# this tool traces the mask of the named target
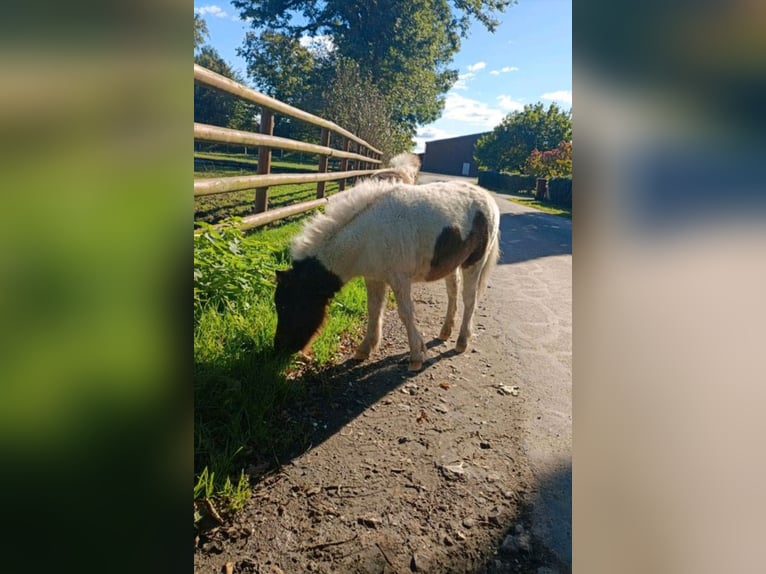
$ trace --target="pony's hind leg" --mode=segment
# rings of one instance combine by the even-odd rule
[[[462,268],[462,277],[463,281],[462,292],[463,304],[464,308],[461,326],[455,348],[458,353],[462,353],[467,349],[469,341],[472,335],[472,322],[479,290],[479,286],[483,261],[481,261],[468,268]]]
[[[367,305],[368,313],[367,332],[365,337],[354,355],[354,359],[359,360],[364,360],[368,358],[370,354],[376,350],[380,341],[382,329],[382,317],[387,287],[385,282],[365,278],[365,282],[367,291]]]
[[[443,325],[442,325],[438,339],[443,341],[447,341],[451,335],[454,325],[457,308],[457,303],[458,291],[460,283],[460,276],[457,268],[445,277],[445,282],[447,290],[448,300],[447,310]]]
[[[398,278],[390,282],[396,298],[398,313],[406,329],[410,348],[410,356],[408,370],[413,371],[419,371],[422,367],[425,356],[426,347],[421,335],[418,330],[415,321],[414,307],[411,296],[411,283],[409,279]]]

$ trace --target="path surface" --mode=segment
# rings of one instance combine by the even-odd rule
[[[345,361],[326,372],[310,396],[287,417],[286,424],[312,425],[312,446],[281,459],[280,471],[254,479],[254,494],[239,523],[205,544],[195,555],[195,572],[222,572],[226,562],[237,572],[356,572],[502,572],[563,573],[571,571],[571,221],[512,203],[498,194],[501,217],[501,258],[475,317],[476,336],[466,354],[455,355],[454,340],[440,345],[432,341],[424,370],[414,376],[406,374],[407,341],[395,309],[387,310],[381,350],[365,364]],[[427,341],[438,333],[447,300],[443,283],[419,285],[414,291],[419,325]],[[421,173],[420,182],[447,178]]]

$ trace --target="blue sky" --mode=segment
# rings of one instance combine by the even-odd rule
[[[446,95],[445,108],[440,119],[433,123],[419,128],[414,151],[423,151],[426,141],[490,131],[510,112],[522,109],[524,105],[540,101],[547,104],[554,101],[566,110],[572,106],[572,17],[571,0],[521,0],[498,17],[502,22],[494,33],[489,33],[479,24],[473,24],[468,39],[463,39],[460,51],[455,55],[452,67],[459,70],[460,79]],[[239,19],[237,11],[227,1],[207,2],[196,0],[194,10],[205,18],[209,32],[208,41],[232,67],[246,77],[244,61],[235,54],[249,26]]]

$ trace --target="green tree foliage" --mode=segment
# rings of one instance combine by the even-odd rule
[[[527,159],[534,150],[549,150],[555,148],[560,142],[572,140],[572,111],[564,111],[553,102],[546,110],[543,104],[538,103],[525,106],[523,111],[513,112],[504,118],[501,124],[490,133],[479,139],[476,145],[475,158],[481,168],[502,171],[523,171]]]
[[[409,131],[392,120],[393,114],[389,103],[367,76],[362,73],[358,64],[347,58],[336,63],[334,74],[323,95],[323,108],[325,117],[349,130],[385,153],[389,156],[410,149],[411,144]]]
[[[255,106],[234,97],[195,83],[194,90],[194,121],[219,126],[252,131],[257,129],[256,115],[258,111]],[[195,63],[238,82],[243,83],[243,78],[230,67],[214,48],[203,43],[208,33],[204,19],[195,14],[195,52],[194,59]]]
[[[222,93],[203,85],[194,83],[194,121],[213,125],[226,127],[235,114],[238,103],[237,99],[227,94]],[[194,59],[196,63],[212,71],[232,79],[239,81],[237,75],[212,46],[205,45],[200,48]]]
[[[289,36],[271,31],[265,31],[260,34],[250,32],[246,34],[243,48],[238,49],[238,53],[246,59],[249,75],[258,89],[271,96],[294,105],[304,102],[313,90],[317,81],[322,79],[321,58],[317,57],[296,39]]]
[[[444,105],[443,95],[457,79],[457,71],[449,68],[452,57],[459,49],[461,36],[465,36],[472,20],[477,20],[493,31],[498,23],[494,16],[513,4],[516,0],[381,0],[375,3],[364,0],[231,0],[244,18],[251,19],[252,32],[248,34],[239,53],[248,62],[248,73],[262,86],[293,104],[334,77],[336,64],[349,59],[356,63],[361,77],[367,78],[386,99],[394,123],[411,138],[418,125],[432,122],[439,117]],[[323,36],[331,41],[331,50],[313,51],[300,45],[300,38]],[[303,70],[299,79],[295,77],[296,70]],[[295,82],[304,84],[302,89]]]
[[[195,53],[205,42],[205,40],[209,33],[204,19],[200,15],[195,13],[194,16],[194,47]]]
[[[321,90],[331,76],[331,69],[322,54],[309,50],[296,39],[286,35],[271,31],[265,31],[259,34],[248,32],[245,37],[244,48],[238,49],[238,53],[246,58],[248,74],[257,89],[277,99],[304,110],[316,113],[320,111]],[[310,142],[319,143],[319,129],[277,114],[274,131],[275,135]]]
[[[563,141],[553,150],[542,151],[535,149],[526,160],[524,168],[524,172],[531,175],[542,178],[548,178],[568,176],[572,176],[572,143]]]

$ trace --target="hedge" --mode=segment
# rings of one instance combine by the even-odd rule
[[[501,173],[494,171],[479,171],[478,184],[483,187],[494,191],[511,193],[528,192],[534,193],[536,189],[536,177],[531,175],[511,174]],[[557,177],[548,179],[547,191],[545,200],[555,204],[570,208],[572,207],[572,177]]]
[[[571,208],[572,206],[572,181],[571,177],[557,177],[549,179],[548,184],[548,195],[549,199],[552,203]]]
[[[530,175],[512,174],[501,173],[494,171],[479,171],[478,184],[483,187],[496,191],[516,193],[535,190],[536,178]]]

